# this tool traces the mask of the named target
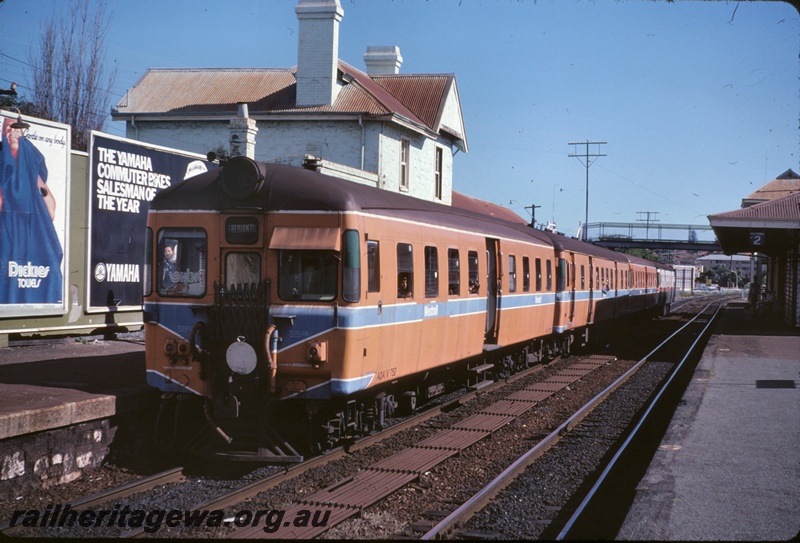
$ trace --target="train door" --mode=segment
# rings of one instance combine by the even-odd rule
[[[570,296],[569,319],[570,322],[574,322],[576,289],[575,264],[575,257],[574,253],[569,253],[569,262],[567,267],[568,281]]]
[[[487,295],[486,316],[485,343],[492,344],[497,343],[499,324],[499,302],[501,294],[499,287],[500,274],[498,273],[499,251],[499,240],[495,239],[487,238],[486,243],[487,267]]]
[[[594,274],[593,257],[589,256],[588,281],[589,279],[589,305],[587,319],[587,323],[593,323],[594,303]]]

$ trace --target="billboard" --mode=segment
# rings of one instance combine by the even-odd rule
[[[147,215],[150,201],[162,190],[195,175],[217,167],[202,156],[93,132],[91,140],[88,204],[89,220],[87,262],[87,312],[106,312],[110,310],[141,310],[145,269],[144,262]]]
[[[0,317],[60,315],[66,312],[65,256],[68,239],[69,158],[71,143],[71,131],[69,126],[0,110],[0,125],[2,129],[2,139],[0,151]]]

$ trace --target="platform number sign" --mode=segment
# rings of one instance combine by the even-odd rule
[[[756,247],[760,247],[764,246],[765,242],[765,232],[749,232],[750,245]]]

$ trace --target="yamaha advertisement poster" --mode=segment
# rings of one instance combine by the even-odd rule
[[[0,317],[65,314],[66,310],[65,295],[65,277],[68,236],[69,158],[71,142],[70,126],[3,111],[0,114],[0,125],[2,138],[0,152]]]
[[[217,166],[200,156],[94,132],[91,139],[89,204],[88,261],[87,312],[104,312],[115,309],[141,310],[142,304],[145,267],[145,244],[148,206],[158,192]]]

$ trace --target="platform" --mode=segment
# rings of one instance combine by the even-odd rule
[[[621,540],[786,540],[799,537],[800,527],[800,333],[765,314],[753,315],[746,304],[733,304],[724,309],[690,383],[646,474],[639,484],[633,505],[617,537]]]
[[[52,341],[31,342],[27,345],[0,348],[0,440],[108,417],[136,410],[144,402],[158,394],[145,383],[144,341],[141,335],[132,334],[125,338],[110,340],[86,338]]]

